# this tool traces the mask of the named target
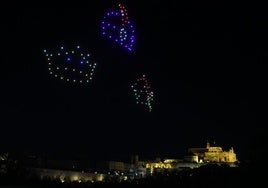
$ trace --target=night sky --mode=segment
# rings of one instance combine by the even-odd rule
[[[7,13],[2,13],[1,34],[2,39],[1,94],[1,149],[6,150],[48,152],[57,154],[80,155],[96,158],[106,158],[118,156],[129,156],[134,153],[146,156],[182,157],[189,147],[204,147],[207,140],[214,141],[226,150],[233,146],[239,158],[249,158],[254,151],[261,151],[259,144],[263,144],[264,127],[267,123],[262,118],[265,114],[265,102],[267,79],[267,49],[268,17],[263,11],[254,9],[238,9],[233,6],[196,4],[183,4],[174,0],[138,1],[122,1],[128,10],[129,16],[136,29],[136,41],[133,54],[128,52],[102,36],[100,32],[100,22],[105,12],[116,6],[117,1],[95,1],[79,3],[56,4],[51,3],[27,4],[12,4],[5,7]],[[56,48],[62,45],[80,45],[89,51],[98,63],[95,76],[92,83],[81,85],[66,83],[52,77],[48,73],[46,60],[42,49]],[[145,73],[155,94],[152,113],[142,106],[136,105],[130,87],[137,76]]]

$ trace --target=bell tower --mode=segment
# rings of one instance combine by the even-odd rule
[[[207,140],[206,147],[208,150],[210,146],[210,144]]]

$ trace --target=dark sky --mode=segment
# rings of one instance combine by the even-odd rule
[[[155,156],[182,156],[188,147],[204,147],[207,140],[215,141],[225,149],[233,146],[239,156],[246,158],[254,151],[260,149],[259,144],[263,143],[263,129],[266,124],[262,118],[265,114],[265,102],[267,79],[267,49],[268,17],[264,11],[251,8],[239,10],[233,6],[196,4],[183,4],[173,0],[139,1],[123,1],[128,10],[130,18],[136,29],[136,40],[134,53],[129,53],[103,37],[100,33],[100,22],[104,13],[114,7],[118,1],[93,1],[62,4],[58,3],[20,4],[7,5],[3,14],[1,26],[3,40],[2,44],[1,93],[1,149],[6,150],[25,150],[63,153],[100,157],[127,155],[134,153]],[[50,77],[42,50],[58,47],[62,44],[70,45],[79,44],[89,51],[98,63],[93,83],[81,86],[66,84]],[[145,73],[155,93],[152,112],[150,114],[145,108],[136,105],[129,86],[137,76]]]

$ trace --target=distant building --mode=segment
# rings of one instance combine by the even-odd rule
[[[155,160],[157,161],[147,161],[146,164],[146,169],[149,169],[151,174],[153,174],[155,169],[159,169],[157,170],[164,169],[170,169],[172,168],[172,164],[168,162],[169,163],[166,163],[161,161]]]
[[[97,164],[97,169],[103,171],[116,171],[125,172],[129,167],[130,166],[126,163],[119,161],[99,161]]]
[[[172,168],[174,163],[178,162],[177,161],[176,159],[166,159],[162,161],[159,157],[154,160],[139,161],[139,157],[137,155],[133,157],[132,157],[131,161],[133,165],[132,169],[133,169],[136,174],[136,176],[140,178],[145,177],[145,176],[150,174],[152,175],[155,171],[159,171]]]
[[[230,148],[229,151],[223,151],[222,147],[216,146],[210,146],[210,144],[211,143],[207,142],[206,148],[190,148],[189,147],[188,152],[192,154],[191,156],[186,156],[185,159],[186,161],[195,162],[206,162],[227,163],[233,163],[238,161],[235,153],[233,147]]]
[[[197,155],[188,155],[184,157],[184,160],[187,162],[194,162],[198,163],[199,161],[199,156]]]

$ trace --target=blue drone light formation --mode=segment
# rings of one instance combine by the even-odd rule
[[[152,103],[154,95],[153,96],[153,91],[151,91],[151,87],[145,75],[142,75],[144,76],[138,78],[133,85],[131,85],[132,90],[134,94],[136,101],[137,104],[145,105],[148,109],[150,113],[152,110]]]
[[[95,71],[96,66],[96,62],[92,61],[91,56],[90,54],[82,50],[80,46],[76,46],[74,49],[70,50],[67,49],[63,46],[61,46],[58,51],[55,52],[57,53],[52,53],[47,50],[42,51],[45,53],[46,59],[48,63],[48,70],[50,75],[61,80],[72,83],[78,83],[82,84],[84,83],[88,83],[93,79],[93,75]]]
[[[134,32],[135,33],[134,27],[130,21],[129,21],[127,9],[121,4],[118,4],[118,10],[108,11],[103,18],[102,22],[101,23],[101,27],[102,35],[115,42],[125,48],[129,51],[133,51],[133,47],[135,40]]]

